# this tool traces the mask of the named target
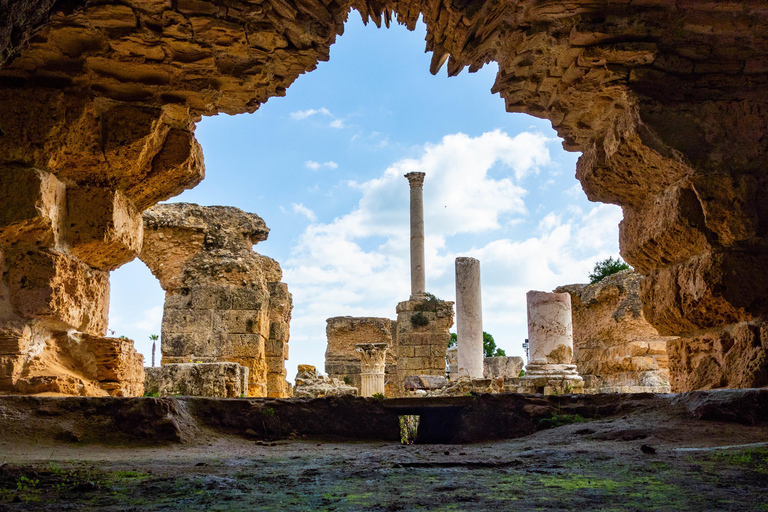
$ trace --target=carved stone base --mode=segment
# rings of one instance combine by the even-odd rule
[[[531,362],[526,366],[525,375],[519,379],[517,393],[542,393],[546,395],[580,393],[584,392],[584,381],[582,377],[577,374],[576,365],[568,364],[544,364]]]

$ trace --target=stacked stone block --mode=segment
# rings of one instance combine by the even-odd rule
[[[161,340],[162,364],[232,362],[246,367],[249,373],[248,396],[289,397],[292,390],[285,380],[284,360],[288,357],[287,347],[292,301],[286,285],[280,282],[282,275],[279,265],[272,259],[253,252],[252,245],[265,239],[269,231],[260,217],[227,207],[201,207],[197,205],[178,203],[158,206],[144,213],[145,231],[144,247],[140,257],[158,278],[166,293]]]
[[[327,319],[326,333],[327,337],[327,347],[325,355],[325,371],[330,378],[334,378],[353,386],[361,392],[362,386],[360,354],[356,352],[355,345],[369,343],[383,343],[389,346],[386,354],[385,375],[385,395],[389,397],[395,396],[395,382],[397,378],[396,352],[397,342],[395,322],[387,318],[342,316]]]
[[[147,394],[160,397],[181,395],[188,396],[198,396],[228,398],[234,398],[246,396],[248,391],[249,369],[236,363],[218,363],[196,363],[166,364],[160,367],[145,368],[146,374],[144,388]]]
[[[647,322],[643,313],[639,292],[641,276],[631,270],[624,270],[591,285],[578,284],[559,287],[554,291],[570,293],[571,298],[573,322],[574,360],[585,383],[585,391],[593,393],[622,392],[670,392],[667,345],[674,337],[661,336],[655,328]]]
[[[430,375],[446,377],[446,354],[450,335],[449,331],[453,324],[453,302],[424,299],[404,301],[398,304],[396,309],[397,315],[397,386],[399,393],[403,394],[403,384],[405,377],[413,375]]]

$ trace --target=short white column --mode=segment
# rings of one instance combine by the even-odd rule
[[[570,293],[552,293],[537,291],[528,291],[527,296],[527,307],[529,350],[529,362],[536,364],[571,364],[573,356],[573,342],[571,304]]]
[[[479,379],[483,378],[483,336],[480,264],[476,258],[461,257],[455,259],[456,285],[457,339],[458,355],[458,376]]]
[[[404,175],[408,180],[410,187],[410,251],[411,273],[411,300],[424,298],[426,290],[425,281],[424,221],[423,204],[423,184],[426,173],[420,172],[412,172]]]
[[[366,344],[355,344],[355,350],[360,354],[361,360],[361,385],[360,396],[365,397],[369,397],[375,394],[384,394],[385,384],[386,352],[389,346],[387,343],[368,343]]]

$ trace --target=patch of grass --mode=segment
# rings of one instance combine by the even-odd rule
[[[588,420],[577,414],[572,415],[568,414],[555,414],[548,418],[544,418],[539,421],[539,426],[546,429],[550,428],[554,428],[570,424],[587,422]]]
[[[735,452],[725,451],[718,451],[712,454],[708,459],[714,462],[749,469],[759,473],[768,475],[768,448],[759,448],[748,449]]]

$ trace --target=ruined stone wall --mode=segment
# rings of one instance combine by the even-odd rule
[[[216,363],[189,363],[165,364],[160,367],[146,368],[144,388],[149,395],[161,397],[182,395],[187,396],[198,396],[228,398],[236,398],[246,396],[248,391],[248,368],[232,362],[218,362]]]
[[[140,256],[160,282],[166,294],[161,333],[162,364],[201,362],[233,362],[249,368],[248,396],[290,397],[290,387],[285,381],[284,361],[287,357],[287,347],[292,300],[285,284],[280,282],[282,275],[279,265],[272,259],[253,252],[252,245],[266,239],[269,231],[261,218],[231,207],[203,207],[191,204],[177,203],[156,206],[144,213],[144,246]]]
[[[342,316],[327,319],[326,333],[327,337],[327,348],[325,354],[325,371],[329,377],[345,382],[361,390],[361,355],[355,351],[355,344],[372,343],[387,343],[389,347],[386,357],[385,378],[385,396],[395,396],[395,385],[397,369],[397,340],[395,323],[388,318]]]
[[[641,276],[631,270],[624,270],[591,285],[581,284],[563,286],[556,289],[557,293],[567,292],[571,295],[574,348],[574,360],[580,375],[585,379],[585,392],[669,392],[669,366],[667,352],[667,342],[675,338],[659,335],[656,329],[645,320],[639,293]]]
[[[646,278],[641,287],[646,319],[664,336],[681,335],[680,350],[670,350],[673,384],[715,386],[716,379],[687,378],[701,359],[717,365],[724,382],[746,386],[763,385],[768,375],[764,341],[737,344],[733,333],[743,328],[761,333],[768,317],[768,209],[762,199],[768,191],[766,131],[768,126],[768,4],[761,0],[711,2],[670,0],[455,2],[447,0],[328,0],[269,0],[259,3],[231,0],[29,1],[0,3],[0,63],[0,167],[6,183],[20,182],[12,193],[2,193],[3,211],[21,214],[1,223],[8,300],[2,326],[16,340],[25,325],[39,334],[42,321],[103,336],[91,319],[107,317],[95,298],[81,309],[60,298],[105,288],[105,272],[136,254],[136,216],[147,207],[200,181],[203,171],[200,149],[193,135],[193,123],[205,114],[253,112],[270,97],[281,96],[296,78],[329,58],[330,48],[352,9],[378,26],[395,21],[413,29],[420,15],[427,25],[426,50],[432,52],[431,73],[445,66],[449,77],[494,61],[500,65],[492,91],[501,94],[507,110],[549,119],[569,151],[583,151],[575,172],[590,200],[622,205],[621,248],[623,257]],[[33,267],[39,286],[33,291],[14,281],[13,272],[25,265]],[[44,190],[35,180],[66,188],[68,208]],[[13,382],[19,364],[5,358],[2,379]],[[750,373],[734,373],[730,359],[746,362]],[[55,227],[73,225],[66,217],[79,218],[73,232]],[[85,328],[77,317],[89,309]]]
[[[399,394],[404,394],[403,383],[406,377],[413,375],[425,375],[446,376],[446,355],[450,334],[449,330],[453,324],[453,302],[447,301],[435,301],[426,299],[405,301],[398,304],[396,309],[397,315],[397,389]]]

